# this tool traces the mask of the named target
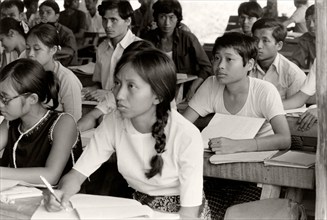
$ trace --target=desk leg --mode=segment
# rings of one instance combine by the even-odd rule
[[[302,189],[298,188],[288,188],[286,189],[285,198],[287,198],[295,202],[300,203],[302,202],[303,194],[303,193]]]
[[[273,185],[263,184],[262,189],[262,191],[260,199],[275,198],[279,198],[281,190],[281,186]]]

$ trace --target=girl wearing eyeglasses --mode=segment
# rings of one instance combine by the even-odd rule
[[[74,162],[82,152],[81,143],[79,140],[75,121],[72,116],[66,113],[60,113],[54,110],[58,105],[58,84],[55,77],[52,72],[44,70],[41,64],[36,61],[23,58],[12,62],[4,67],[0,74],[0,111],[5,119],[0,126],[0,150],[4,149],[3,155],[0,162],[0,168],[1,178],[19,180],[36,184],[42,183],[40,175],[44,176],[52,185],[56,184],[61,176],[71,169]]]

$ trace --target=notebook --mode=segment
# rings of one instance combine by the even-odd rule
[[[92,75],[94,72],[95,64],[94,62],[90,62],[84,65],[76,66],[70,66],[69,69],[73,70],[77,70],[81,73],[88,75]]]
[[[309,152],[297,151],[289,150],[276,157],[272,157],[271,159],[264,161],[264,164],[268,166],[282,166],[300,168],[307,168],[311,167],[315,165],[316,157],[315,153]]]
[[[42,196],[42,191],[34,187],[30,187],[18,185],[17,185],[1,190],[0,195],[0,201],[4,203],[10,204],[15,203],[15,200],[18,199],[25,198]],[[1,185],[5,182],[1,180]]]
[[[152,219],[154,213],[152,209],[147,206],[143,205],[137,201],[132,199],[128,199],[115,197],[84,194],[77,194],[72,196],[70,200],[72,207],[69,211],[64,210],[57,212],[47,212],[44,207],[43,202],[39,207],[33,215],[31,219],[79,219],[81,220],[86,219],[90,219],[94,220],[99,219],[125,219],[129,218],[148,219]]]
[[[228,163],[247,162],[262,162],[270,158],[275,155],[278,151],[276,150],[275,151],[271,151],[251,152],[245,152],[229,154],[216,154],[210,157],[209,160],[212,164],[224,164]]]
[[[262,118],[247,117],[243,116],[231,115],[216,113],[207,126],[203,130],[201,133],[202,135],[204,147],[206,149],[208,149],[208,143],[211,138],[220,137],[224,137],[234,139],[253,139],[256,135],[262,126],[266,119]]]

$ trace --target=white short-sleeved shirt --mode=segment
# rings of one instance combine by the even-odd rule
[[[85,12],[86,16],[86,19],[88,27],[87,31],[90,32],[105,33],[105,31],[102,24],[102,19],[97,10],[93,17],[91,15],[89,11],[87,11]]]
[[[308,7],[308,5],[301,5],[300,7],[296,9],[294,13],[291,15],[290,19],[292,19],[295,23],[294,33],[295,32],[297,32],[304,33],[308,31],[306,25],[305,14]]]
[[[82,85],[80,81],[72,71],[65,67],[59,62],[55,60],[55,68],[54,73],[57,77],[59,80],[59,86],[60,84],[59,92],[58,97],[59,95],[59,105],[57,109],[57,110],[64,111],[71,114],[74,118],[76,121],[80,119],[82,115],[82,94],[81,96]]]
[[[316,58],[313,63],[312,67],[311,67],[306,79],[301,89],[302,92],[310,96],[314,95],[316,92]]]
[[[86,176],[91,174],[116,151],[119,171],[131,187],[138,191],[151,195],[180,195],[181,201],[181,205],[186,207],[197,206],[202,203],[203,177],[203,147],[201,134],[197,128],[174,109],[169,114],[168,122],[165,128],[166,140],[166,144],[165,151],[162,156],[164,162],[161,176],[158,174],[148,180],[144,174],[150,169],[150,160],[156,153],[154,147],[155,141],[151,133],[141,133],[136,130],[129,119],[123,119],[117,110],[105,116],[104,120],[96,130],[93,137],[74,167],[74,169]]]
[[[115,67],[118,61],[121,57],[126,47],[130,45],[132,42],[137,41],[142,39],[136,37],[129,29],[126,34],[122,40],[117,44],[115,49],[109,39],[104,40],[97,49],[96,58],[96,62],[92,80],[95,82],[101,82],[102,89],[109,90],[113,87],[114,83],[113,81],[114,77],[113,76]]]
[[[251,71],[250,76],[253,77],[265,80],[275,85],[282,99],[282,100],[287,99],[298,92],[303,84],[306,78],[305,73],[295,64],[282,55],[278,53],[275,59],[267,71],[265,73],[257,63],[253,71]]]
[[[265,118],[266,121],[259,131],[257,136],[265,136],[269,135],[274,134],[271,126],[269,122],[271,119],[278,115],[285,115],[281,99],[277,90],[271,83],[255,78],[249,77],[249,90],[247,99],[243,107],[236,115],[243,116],[261,118]],[[206,79],[189,102],[189,106],[194,110],[201,116],[203,117],[211,113],[231,114],[225,107],[223,97],[223,93],[226,85],[220,84],[215,75]]]

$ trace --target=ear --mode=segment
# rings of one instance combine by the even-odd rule
[[[129,18],[125,19],[125,21],[128,25],[129,27],[131,24],[131,17],[127,17]]]
[[[254,67],[255,63],[255,61],[252,57],[251,60],[250,58],[247,64],[247,71],[251,71]]]
[[[8,32],[8,36],[13,37],[15,35],[15,31],[12,29],[11,28]]]
[[[160,104],[162,100],[157,96],[156,96],[154,100],[153,104],[156,105]]]
[[[50,48],[50,52],[54,55],[58,50],[58,46],[53,46],[55,47]]]
[[[31,104],[35,104],[39,102],[39,99],[37,94],[33,93],[27,97],[28,102]]]
[[[277,49],[279,52],[281,50],[283,46],[283,42],[281,41],[280,41],[276,43]]]

